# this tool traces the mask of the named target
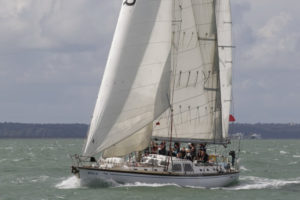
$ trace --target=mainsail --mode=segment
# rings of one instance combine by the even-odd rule
[[[173,112],[173,130],[172,137],[175,141],[192,142],[225,143],[228,135],[228,121],[230,105],[231,91],[231,68],[228,64],[224,67],[223,59],[231,60],[231,24],[227,23],[224,26],[224,21],[230,21],[230,17],[229,0],[194,0],[180,1],[176,1],[174,14],[175,22],[173,28],[174,35],[173,40],[173,75],[174,73],[172,106]],[[160,121],[158,126],[154,122],[154,130],[153,137],[162,140],[168,140],[170,137],[170,111],[165,113],[156,120]],[[226,35],[222,34],[226,30]]]
[[[224,143],[228,135],[228,120],[231,101],[231,70],[232,66],[231,39],[231,27],[230,4],[229,0],[124,0],[120,14],[103,79],[94,111],[87,140],[83,150],[83,155],[92,155],[101,152],[103,157],[123,156],[134,151],[140,151],[148,146],[152,138],[168,140],[170,136],[170,112],[173,111],[173,129],[172,138],[177,141],[187,142],[198,141],[217,143]]]

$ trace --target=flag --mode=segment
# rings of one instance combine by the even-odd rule
[[[234,116],[230,114],[229,119],[230,122],[235,122],[236,121]]]

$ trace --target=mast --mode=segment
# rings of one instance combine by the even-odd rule
[[[172,43],[171,41],[171,68],[172,74],[171,72],[170,87],[170,127],[169,146],[169,153],[168,160],[167,169],[168,171],[169,162],[171,158],[171,163],[173,162],[172,159],[172,155],[171,151],[172,147],[173,131],[173,124],[174,120],[173,118],[174,112],[173,108],[174,98],[175,84],[176,74],[177,56],[178,52],[176,46],[178,47],[179,43],[179,40],[175,41],[176,39],[175,35],[176,25],[181,25],[182,20],[180,15],[179,19],[176,18],[175,13],[176,4],[176,0],[174,0],[172,4],[172,30],[171,35],[172,33],[171,39]]]
[[[223,132],[222,123],[222,109],[221,96],[222,90],[221,92],[220,74],[220,69],[219,62],[218,62],[220,58],[219,57],[218,44],[219,46],[218,37],[218,33],[216,30],[216,39],[217,37],[216,44],[216,57],[215,62],[214,64],[216,69],[217,75],[217,80],[216,97],[215,116],[214,118],[216,121],[214,124],[215,126],[214,132],[215,136],[214,138],[216,138],[217,132],[220,131],[221,133],[221,135],[223,135],[222,130]],[[217,31],[217,25],[216,6],[216,0],[213,0],[213,5],[214,9],[213,10],[214,14],[213,15],[215,24],[215,28]],[[220,121],[218,124],[217,121],[218,115],[217,117],[217,112],[220,112]],[[221,142],[223,141],[223,137],[221,137]]]

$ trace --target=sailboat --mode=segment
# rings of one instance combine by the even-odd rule
[[[211,187],[220,187],[228,185],[238,180],[239,172],[235,151],[229,148],[231,142],[228,135],[230,112],[232,97],[232,38],[231,34],[232,24],[231,19],[230,0],[123,0],[117,25],[88,133],[81,155],[72,155],[73,161],[72,171],[81,181],[83,185],[101,181],[111,181],[119,183],[143,183],[176,184],[182,186]],[[205,161],[201,155],[206,155]],[[157,150],[159,143],[161,150]],[[187,157],[193,152],[193,156]]]

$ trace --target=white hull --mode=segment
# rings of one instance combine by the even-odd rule
[[[120,171],[97,169],[78,167],[78,174],[83,185],[91,185],[96,183],[117,182],[115,183],[126,184],[126,183],[133,184],[139,182],[139,183],[156,184],[174,184],[185,187],[185,186],[202,187],[207,188],[218,187],[222,187],[227,186],[237,181],[239,176],[239,172],[231,173],[220,174],[210,175],[181,175],[163,174],[141,173],[136,172],[132,171]]]

